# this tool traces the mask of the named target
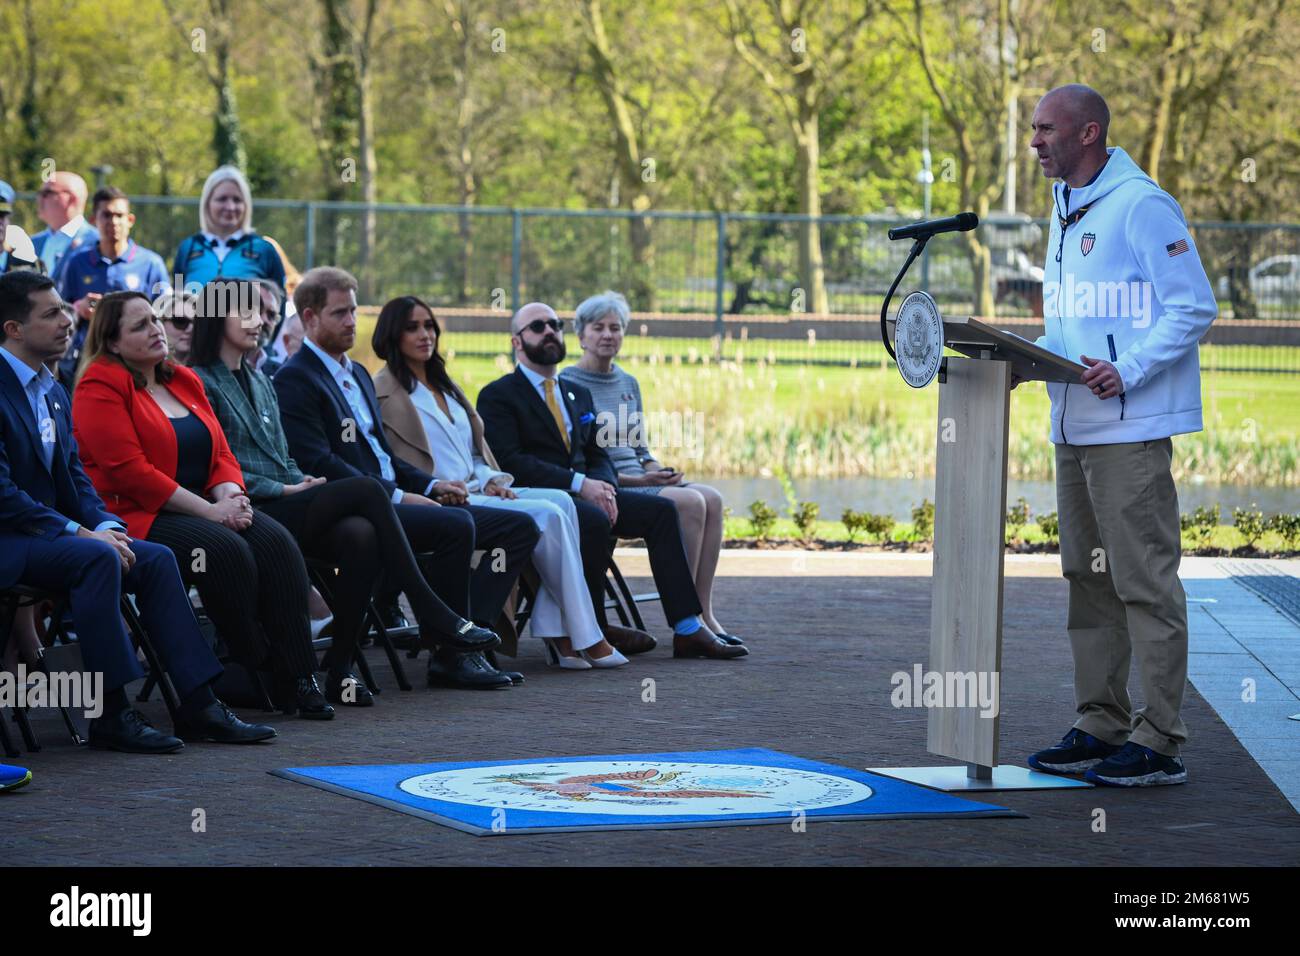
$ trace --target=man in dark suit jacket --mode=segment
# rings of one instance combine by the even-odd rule
[[[106,509],[82,467],[73,435],[68,394],[52,377],[46,363],[59,358],[70,341],[72,321],[50,278],[30,271],[0,276],[0,589],[20,584],[67,594],[87,672],[103,675],[104,709],[90,726],[90,746],[138,753],[169,753],[181,749],[185,740],[243,743],[275,737],[273,728],[244,723],[213,695],[210,685],[223,671],[198,627],[172,551],[162,546],[127,537],[123,523]],[[144,675],[119,613],[122,588],[137,595],[142,620],[182,701],[174,737],[157,732],[128,702],[124,686]]]
[[[610,554],[610,535],[645,539],[664,611],[674,630],[674,656],[728,659],[747,655],[745,647],[729,645],[710,631],[700,619],[701,608],[688,564],[676,507],[667,499],[649,495],[619,492],[616,473],[604,448],[598,443],[592,394],[577,384],[558,382],[558,365],[565,357],[563,329],[554,311],[543,303],[529,303],[512,318],[512,344],[518,364],[515,371],[482,388],[476,407],[485,424],[485,436],[502,469],[511,473],[519,486],[562,488],[575,495],[585,576],[594,606],[603,618],[603,584]],[[610,628],[606,639],[627,654],[651,649],[655,644],[647,634],[631,642]]]
[[[376,478],[392,493],[395,511],[416,554],[427,554],[426,577],[433,590],[454,612],[486,629],[498,618],[517,577],[540,537],[535,524],[527,515],[459,503],[442,508],[430,497],[456,491],[397,457],[386,440],[372,380],[366,369],[346,357],[356,338],[356,280],[344,270],[322,266],[305,273],[293,297],[307,333],[302,346],[273,378],[291,456],[306,473],[332,480],[361,475]],[[428,677],[431,685],[491,688],[517,682],[488,663],[481,653],[439,649],[430,660]]]

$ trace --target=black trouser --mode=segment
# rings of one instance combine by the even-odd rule
[[[426,578],[436,594],[456,613],[482,626],[491,627],[501,613],[513,585],[540,536],[535,524],[527,515],[496,509],[466,505],[437,507],[399,504],[394,508],[414,552],[431,554],[420,559]],[[476,550],[480,552],[476,569],[470,567]]]
[[[676,507],[670,500],[658,496],[634,493],[617,495],[618,517],[612,528],[606,515],[600,508],[575,496],[584,572],[593,605],[603,623],[605,619],[604,582],[610,556],[610,534],[625,538],[645,538],[652,572],[668,622],[672,625],[702,612],[687,558]]]
[[[382,578],[406,593],[423,633],[433,635],[453,632],[463,617],[445,605],[427,584],[384,485],[371,477],[355,477],[328,482],[282,498],[258,501],[259,507],[282,523],[309,557],[331,563],[339,572],[330,582],[335,638],[327,659],[330,670],[349,669],[363,628],[366,609]]]
[[[311,643],[308,603],[309,580],[301,552],[290,533],[267,514],[254,510],[252,524],[239,533],[208,519],[173,513],[158,514],[146,538],[173,551],[184,583],[197,588],[206,613],[236,658],[253,667],[262,667],[269,653],[272,670],[281,677],[304,678],[313,676],[316,663]]]

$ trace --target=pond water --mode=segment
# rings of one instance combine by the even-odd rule
[[[822,519],[838,520],[845,508],[892,515],[897,521],[910,521],[912,508],[926,498],[933,501],[935,497],[934,477],[920,479],[884,478],[794,479],[793,483],[799,499],[818,503]],[[1300,488],[1255,487],[1244,485],[1218,485],[1184,480],[1178,484],[1179,509],[1186,514],[1199,506],[1221,505],[1222,523],[1231,524],[1232,508],[1254,506],[1266,514],[1300,511]],[[700,478],[700,482],[717,487],[735,516],[747,516],[750,502],[762,498],[785,518],[787,509],[780,482],[775,478]],[[1027,501],[1034,516],[1057,510],[1054,483],[1049,481],[1013,481],[1008,482],[1008,504],[1014,504],[1022,495]]]

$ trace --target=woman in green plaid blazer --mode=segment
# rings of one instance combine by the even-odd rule
[[[327,656],[326,696],[331,702],[364,706],[374,703],[369,689],[351,670],[367,606],[382,577],[407,594],[426,643],[455,645],[454,636],[468,624],[429,589],[384,487],[374,478],[362,476],[332,481],[305,475],[290,456],[274,388],[266,375],[250,367],[243,357],[256,348],[260,323],[256,311],[262,297],[252,282],[230,281],[206,286],[191,345],[190,364],[200,379],[244,476],[246,489],[255,507],[274,517],[293,535],[307,558],[329,562],[339,571],[331,586],[336,639]],[[204,316],[203,307],[223,307],[230,314]]]

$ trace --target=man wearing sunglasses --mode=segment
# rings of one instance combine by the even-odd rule
[[[153,298],[168,287],[167,267],[160,255],[136,244],[129,236],[135,222],[128,196],[119,188],[110,186],[97,190],[92,201],[92,217],[97,228],[98,242],[68,253],[60,263],[61,276],[56,278],[60,297],[73,304],[77,320],[73,340],[59,367],[60,377],[66,387],[71,384],[95,305],[106,294],[118,291],[140,291]]]
[[[89,194],[84,179],[75,173],[58,171],[43,183],[37,194],[38,217],[49,227],[32,237],[35,252],[44,264],[46,274],[58,282],[63,264],[71,253],[98,242],[98,232],[84,218],[84,208]]]
[[[515,371],[482,388],[476,407],[485,424],[485,436],[502,469],[512,474],[520,486],[567,489],[575,498],[586,584],[607,640],[625,654],[649,651],[656,643],[650,635],[604,624],[604,581],[610,557],[610,536],[646,540],[652,571],[667,620],[672,625],[674,656],[730,659],[747,655],[747,648],[726,643],[702,623],[700,605],[687,558],[676,508],[669,499],[619,490],[617,475],[600,440],[591,393],[581,385],[558,380],[558,365],[566,356],[562,325],[552,308],[540,302],[524,305],[512,319],[511,340],[517,363]]]

